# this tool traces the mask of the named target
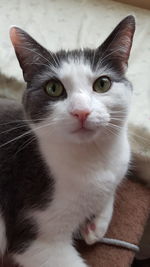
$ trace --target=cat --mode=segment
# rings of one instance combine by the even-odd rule
[[[81,50],[50,52],[43,47],[19,27],[11,27],[10,36],[18,59],[23,72],[24,80],[28,84],[23,96],[22,105],[10,100],[0,101],[0,197],[0,246],[1,254],[10,253],[15,261],[24,267],[88,267],[87,263],[82,259],[74,247],[73,234],[79,230],[87,244],[93,244],[101,239],[105,235],[113,213],[113,205],[116,189],[123,179],[127,171],[130,160],[130,149],[127,133],[127,122],[132,94],[132,86],[125,76],[135,28],[135,19],[131,15],[123,19],[102,44],[96,49],[85,49]]]

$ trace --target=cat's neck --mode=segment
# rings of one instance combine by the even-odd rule
[[[48,135],[43,136],[43,135],[38,134],[39,146],[40,151],[48,167],[50,172],[53,176],[56,184],[57,189],[62,191],[66,194],[66,189],[74,188],[74,192],[81,190],[85,190],[86,186],[96,179],[96,181],[105,177],[104,173],[107,171],[114,171],[114,168],[118,168],[115,163],[118,161],[118,155],[121,155],[123,152],[126,153],[126,147],[128,143],[127,132],[126,127],[123,127],[121,131],[116,135],[110,135],[106,138],[100,138],[90,143],[75,144],[67,142],[56,142],[52,141]]]
[[[49,136],[46,135],[42,136],[39,131],[38,136],[40,151],[48,164],[49,165],[53,164],[53,162],[56,162],[58,167],[63,164],[65,165],[69,164],[74,166],[77,165],[83,165],[84,167],[85,162],[87,162],[91,163],[97,161],[103,161],[104,157],[104,155],[112,155],[113,152],[121,149],[122,143],[125,138],[127,138],[127,130],[125,125],[118,134],[109,134],[108,136],[102,137],[101,136],[96,139],[92,142],[88,143],[82,143],[80,144],[68,142],[55,142],[54,140],[50,140]]]

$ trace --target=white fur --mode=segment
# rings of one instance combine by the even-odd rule
[[[63,240],[60,242],[51,242],[47,243],[42,240],[37,240],[36,242],[32,244],[29,250],[28,250],[23,254],[18,254],[14,255],[14,259],[24,267],[78,267],[76,266],[83,267],[87,267],[87,266],[79,256],[78,254],[71,244],[65,240]]]
[[[26,267],[61,267],[82,267],[86,266],[80,258],[72,246],[72,235],[80,226],[84,224],[86,219],[91,217],[94,214],[96,218],[95,222],[97,227],[95,232],[88,238],[87,242],[92,243],[96,241],[104,235],[107,230],[112,215],[114,194],[117,186],[123,178],[127,169],[130,156],[130,150],[127,137],[126,119],[130,102],[131,91],[122,83],[113,83],[111,88],[106,94],[99,94],[93,91],[92,87],[95,80],[102,75],[110,75],[104,71],[97,73],[93,73],[87,64],[70,62],[64,64],[58,72],[58,77],[64,85],[68,96],[65,100],[56,102],[53,107],[53,114],[42,124],[34,131],[37,135],[42,154],[48,165],[55,180],[55,190],[52,202],[46,210],[32,213],[38,223],[40,232],[38,241],[35,241],[32,245],[24,254],[16,255],[17,260]],[[76,109],[80,111],[88,109],[90,113],[85,123],[85,127],[90,131],[80,132],[73,133],[79,126],[79,120],[70,114]],[[116,111],[121,109],[123,112],[122,118],[117,121],[117,126],[122,128],[116,128],[115,134],[106,130],[112,118],[111,111]],[[50,125],[45,127],[43,125]]]
[[[100,241],[100,240],[105,234],[112,217],[113,210],[114,196],[111,195],[109,199],[104,207],[98,216],[94,217],[92,220],[92,222],[86,222],[81,228],[81,233],[85,240],[87,244],[93,244],[96,242]],[[91,223],[95,225],[97,227],[94,229],[91,228]],[[88,233],[87,231],[88,229]]]
[[[6,246],[6,234],[5,229],[6,231],[5,226],[2,216],[0,214],[0,254],[4,255],[2,254],[5,252]]]

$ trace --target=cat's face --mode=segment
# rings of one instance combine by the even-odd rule
[[[23,67],[24,77],[27,82],[27,89],[24,96],[24,104],[27,115],[32,121],[32,127],[44,134],[49,135],[51,140],[58,142],[71,142],[75,143],[90,142],[99,137],[103,138],[107,135],[115,131],[120,129],[125,122],[130,104],[131,92],[131,87],[129,82],[125,79],[124,75],[131,46],[132,38],[134,31],[134,20],[131,16],[123,20],[102,45],[98,49],[94,50],[89,49],[72,51],[68,52],[62,51],[55,53],[51,53],[35,42],[31,37],[21,30],[17,28],[12,28],[11,35],[22,69]]]
[[[25,107],[29,118],[33,119],[35,128],[43,125],[43,127],[38,130],[48,133],[51,138],[50,140],[80,142],[89,142],[100,136],[103,138],[105,134],[110,134],[113,129],[112,123],[119,126],[123,123],[128,111],[131,95],[131,89],[129,83],[121,77],[120,81],[118,76],[109,69],[99,68],[93,71],[89,61],[85,62],[83,60],[77,61],[73,59],[68,59],[68,61],[63,61],[61,65],[53,70],[53,76],[50,71],[44,73],[37,77],[35,82],[32,82],[32,88],[25,92]],[[42,76],[42,81],[40,80],[40,76]],[[38,122],[40,118],[42,121]]]

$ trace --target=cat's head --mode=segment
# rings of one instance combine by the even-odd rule
[[[131,92],[131,86],[125,77],[135,26],[135,21],[133,16],[129,16],[122,20],[103,43],[96,49],[88,49],[68,51],[50,52],[40,45],[25,32],[17,27],[12,27],[10,33],[12,42],[21,67],[23,71],[24,78],[27,84],[27,88],[24,94],[23,101],[27,117],[32,120],[32,126],[38,130],[50,136],[51,140],[58,142],[60,141],[75,142],[90,142],[100,136],[102,137],[108,134],[112,134],[114,130],[120,130],[125,123],[130,104]]]

